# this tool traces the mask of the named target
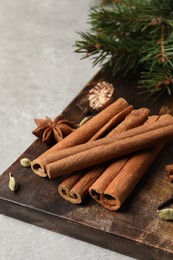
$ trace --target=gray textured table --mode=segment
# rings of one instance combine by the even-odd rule
[[[96,72],[99,68],[92,68],[90,60],[80,61],[80,55],[74,54],[73,44],[78,37],[75,31],[81,31],[87,29],[87,16],[90,5],[95,1],[89,0],[43,0],[0,0],[0,120],[1,124],[0,131],[0,153],[1,157],[0,170],[0,174],[36,139],[31,133],[35,126],[34,117],[41,117],[49,116],[53,118],[59,114],[77,94],[85,84]],[[32,259],[59,259],[64,260],[91,259],[131,259],[108,250],[37,227],[23,222],[0,215],[0,259],[11,259],[15,260]]]

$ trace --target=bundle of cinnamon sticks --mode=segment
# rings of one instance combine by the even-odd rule
[[[56,178],[63,175],[67,176],[58,187],[58,191],[61,196],[68,201],[75,204],[81,203],[88,193],[93,199],[106,208],[112,210],[117,210],[127,198],[143,175],[148,169],[163,147],[166,142],[173,138],[173,117],[167,114],[160,116],[151,116],[147,121],[147,117],[150,112],[148,108],[133,109],[133,106],[128,104],[128,102],[121,97],[57,144],[37,158],[32,163],[32,168],[35,173],[42,177]]]

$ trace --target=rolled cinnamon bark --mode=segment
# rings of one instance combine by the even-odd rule
[[[117,158],[142,149],[146,148],[155,144],[159,142],[167,141],[173,139],[173,120],[169,125],[164,127],[160,127],[154,130],[147,132],[141,133],[136,136],[124,139],[119,139],[119,141],[114,141],[106,145],[97,146],[97,147],[94,146],[97,141],[93,141],[93,148],[87,150],[82,152],[79,152],[73,155],[64,158],[58,161],[51,163],[46,166],[49,178],[55,178],[59,176],[67,174],[101,163],[108,161],[112,159]],[[147,125],[145,124],[146,130],[150,127]],[[134,129],[125,132],[128,133]],[[122,134],[117,134],[117,137],[121,135]],[[153,125],[158,123],[156,121]],[[164,120],[159,120],[162,121]]]
[[[107,145],[119,140],[122,140],[127,138],[132,137],[157,129],[170,125],[173,123],[173,117],[168,114],[161,116],[161,120],[153,124],[146,126],[144,125],[136,127],[127,131],[122,132],[118,132],[118,130],[111,130],[115,132],[117,131],[117,135],[111,133],[111,134],[103,138],[99,139],[95,141],[90,142],[67,148],[69,149],[63,149],[59,151],[54,155],[53,156],[55,160],[52,163],[67,157],[70,156],[77,154],[84,151],[92,149],[94,147],[98,147],[103,145]],[[52,160],[48,157],[50,156],[46,156],[43,155],[42,159],[44,158],[45,171],[47,171],[47,169],[46,165],[50,164],[52,164],[47,162]],[[52,154],[50,155],[52,158]]]
[[[105,125],[97,132],[95,133],[97,134],[93,135],[89,141],[93,141],[99,139],[101,137],[119,122],[122,121],[122,116],[124,119],[126,115],[127,116],[126,110],[128,109],[128,114],[132,111],[133,107],[134,106],[130,106],[128,107],[123,111],[119,113],[120,114],[114,116],[110,121],[109,119],[109,122]]]
[[[43,159],[45,155],[57,153],[59,151],[68,147],[70,147],[87,142],[97,131],[101,128],[113,117],[124,109],[128,107],[128,103],[125,99],[121,98],[117,99],[117,100],[102,111],[92,118],[87,122],[69,135],[60,142],[55,145],[47,151],[34,160],[31,164],[31,167],[34,173],[42,177],[46,177],[47,175],[46,171],[45,170],[45,163]]]
[[[46,155],[43,155],[42,158],[44,160],[44,164],[46,165],[50,163],[54,162],[63,158],[67,156],[68,156],[67,151],[68,150],[64,149],[63,150]],[[121,121],[132,111],[133,107],[134,106],[130,105],[124,109],[119,113],[115,116],[113,118],[114,125],[118,124]],[[74,154],[76,150],[75,146],[73,146],[69,151],[70,155]],[[97,136],[98,135],[94,135],[92,139],[88,140],[88,142],[90,142],[94,140],[96,140]],[[148,109],[147,109],[146,108],[144,113],[144,109],[142,109],[141,114],[142,117],[142,113],[145,114],[147,110],[148,113]],[[108,123],[113,120],[111,119]],[[107,129],[108,128],[105,128],[105,132]],[[134,115],[133,116],[134,118]],[[84,149],[85,151],[85,148]]]
[[[92,198],[98,202],[100,204],[104,206],[103,196],[106,189],[113,180],[119,173],[126,163],[128,159],[128,157],[113,161],[102,173],[98,179],[94,182],[92,186],[89,187],[89,192]]]
[[[97,166],[90,170],[87,169],[85,174],[81,174],[81,172],[80,171],[66,178],[58,187],[58,191],[61,196],[68,201],[69,201],[74,204],[78,204],[82,202],[82,201],[88,193],[90,187],[102,173],[103,173],[107,166],[107,164],[104,164]],[[122,132],[127,130],[138,126],[143,123],[146,119],[147,115],[149,114],[150,110],[146,108],[141,108],[136,110],[132,110],[130,114],[126,116],[127,117],[106,136],[110,137],[114,135],[119,132]]]
[[[92,198],[94,199],[104,207],[109,209],[114,210],[118,209],[124,200],[125,200],[139,180],[143,175],[157,156],[164,144],[160,144],[160,145],[154,148],[149,149],[136,155],[131,158],[124,158],[120,160],[113,162],[103,173],[90,188],[89,192]],[[159,120],[159,116],[151,116],[144,125],[151,124]],[[129,172],[125,169],[128,168]],[[118,185],[118,190],[116,189]],[[123,182],[121,183],[122,178]],[[128,174],[128,176],[125,175]]]
[[[105,191],[103,197],[102,201],[102,205],[106,208],[111,210],[115,210],[119,209],[122,204],[129,195],[132,192],[136,185],[144,174],[148,169],[156,158],[164,145],[163,143],[160,144],[137,154],[128,160],[122,169],[112,182],[110,184]]]
[[[69,177],[62,181],[62,182],[58,187],[58,191],[61,196],[68,201],[70,201],[70,199],[75,199],[73,195],[72,197],[70,194],[70,191],[76,183],[80,180],[83,175],[83,174],[80,170],[80,173],[75,173],[69,176]],[[85,172],[84,173],[85,175]]]
[[[171,165],[166,165],[165,168],[165,172],[167,175],[170,181],[173,182],[173,164],[169,164]]]
[[[131,129],[140,125],[145,121],[147,116],[150,112],[151,111],[147,108],[139,108],[141,109],[136,109],[132,110],[130,114],[126,116],[126,120],[125,120],[120,124],[115,127],[114,128],[114,129],[109,132],[107,136],[110,137],[114,136],[117,133],[123,132],[127,130]],[[91,140],[96,140],[96,139],[100,138],[101,135],[106,132],[106,129],[110,129],[111,128],[113,123],[115,120],[115,118],[112,119],[90,139]],[[95,136],[95,139],[94,138]]]
[[[103,164],[102,167],[96,167],[96,166],[92,169],[91,170],[87,169],[84,174],[80,170],[80,172],[73,175],[74,174],[71,175],[61,183],[58,187],[58,191],[61,196],[66,200],[74,204],[80,204],[86,196],[88,194],[89,188],[95,180],[95,179],[99,177],[106,168],[106,164]],[[64,188],[67,192],[65,194],[64,190]],[[75,182],[75,178],[77,179]],[[74,176],[71,178],[69,177]]]

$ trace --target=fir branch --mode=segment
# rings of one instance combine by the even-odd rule
[[[164,63],[166,62],[165,47],[164,48],[165,42],[164,44],[165,38],[164,40],[165,37],[164,36],[165,26],[163,22],[161,25],[161,36],[160,40],[161,54],[160,53],[161,58],[160,58],[163,64]]]
[[[169,95],[173,89],[173,44],[173,23],[172,19],[173,13],[173,1],[171,0],[164,1],[154,0],[119,0],[107,1],[91,9],[90,16],[90,20],[91,28],[90,32],[83,32],[79,33],[81,39],[76,42],[76,52],[83,54],[83,58],[90,57],[93,61],[93,65],[99,64],[103,66],[110,66],[114,75],[121,73],[124,77],[128,73],[140,73],[141,77],[138,85],[143,88],[143,92],[147,92],[151,95],[157,94],[159,95],[166,91]]]
[[[173,80],[172,69],[172,65],[164,63],[164,65],[161,61],[161,63],[157,62],[153,67],[153,64],[148,64],[148,65],[141,74],[141,77],[139,81],[139,88],[140,88],[144,89],[139,93],[144,93],[148,92],[151,94],[149,95],[160,94],[166,92],[170,95],[172,93],[173,89]]]

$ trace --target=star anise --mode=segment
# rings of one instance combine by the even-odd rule
[[[53,122],[47,115],[45,119],[34,119],[37,126],[37,127],[32,133],[36,136],[40,138],[41,138],[42,141],[47,143],[51,143],[54,141],[58,142],[62,140],[63,138],[75,130],[72,128],[73,124],[73,123],[68,120],[64,119],[61,115],[57,117],[56,117]]]

